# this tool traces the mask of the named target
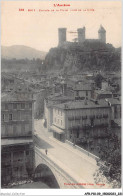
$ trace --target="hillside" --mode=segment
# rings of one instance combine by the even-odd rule
[[[86,71],[93,70],[112,71],[120,71],[121,69],[121,48],[115,49],[111,44],[107,44],[99,42],[93,42],[85,41],[85,42],[80,45],[81,44],[75,43],[67,43],[60,47],[55,48],[51,48],[45,59],[45,65],[47,70],[63,70],[69,72],[73,72]]]
[[[4,46],[2,46],[1,49],[1,57],[7,59],[14,59],[12,58],[19,59],[30,59],[30,60],[34,58],[39,58],[43,60],[45,59],[46,53],[47,52],[40,51],[33,48],[21,45],[15,45],[11,46],[8,46],[10,47]]]

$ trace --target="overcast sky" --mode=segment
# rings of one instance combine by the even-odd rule
[[[2,13],[1,24],[2,28],[1,33],[2,33],[1,38],[2,45],[6,46],[17,45],[24,45],[32,47],[36,49],[44,51],[48,51],[52,47],[57,46],[58,42],[58,27],[67,27],[67,41],[71,40],[77,36],[77,34],[70,34],[69,31],[75,31],[79,28],[86,26],[86,38],[98,38],[98,30],[101,23],[106,30],[106,42],[112,44],[116,47],[121,46],[121,2],[115,2],[107,1],[109,2],[94,1],[96,2],[70,1],[19,1],[15,2],[3,1],[2,4]],[[54,7],[54,4],[64,4],[70,4],[70,7]],[[68,12],[62,11],[39,11],[39,9],[43,10],[52,9],[56,10],[64,9],[62,10],[68,9]],[[35,9],[35,12],[28,12],[28,9]],[[80,9],[83,11],[69,11],[74,9]],[[94,11],[84,11],[88,8],[89,9],[94,9]],[[20,12],[19,9],[24,9],[24,12]]]

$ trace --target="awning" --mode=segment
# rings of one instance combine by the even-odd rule
[[[33,139],[32,138],[28,139],[20,138],[15,139],[17,138],[14,139],[8,138],[6,139],[1,139],[1,144],[2,146],[9,145],[13,145],[26,144],[33,143]]]
[[[57,127],[53,125],[52,124],[51,129],[53,132],[57,132],[59,134],[64,134],[64,131]]]

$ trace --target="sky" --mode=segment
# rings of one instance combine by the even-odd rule
[[[56,47],[58,44],[58,28],[63,27],[67,28],[67,41],[70,41],[78,36],[76,33],[72,34],[69,32],[71,31],[77,32],[77,28],[86,27],[86,38],[91,39],[89,38],[94,38],[94,39],[98,38],[98,30],[101,24],[105,28],[106,32],[106,42],[114,45],[114,47],[121,47],[121,2],[119,1],[86,1],[79,1],[74,1],[10,1],[2,1],[1,6],[1,44],[4,46],[19,45],[23,45],[27,46],[43,51],[48,51],[52,47]],[[63,6],[59,7],[55,4],[68,4],[71,6]],[[19,9],[24,9],[24,11],[19,11]],[[32,9],[34,11],[28,11],[28,9]],[[41,11],[45,9],[47,11]],[[54,8],[54,4],[56,5]]]

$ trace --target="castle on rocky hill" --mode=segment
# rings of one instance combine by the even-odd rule
[[[86,41],[86,40],[90,42],[98,41],[104,43],[106,43],[106,31],[102,25],[100,25],[100,27],[98,31],[98,39],[86,39],[85,32],[86,31],[85,27],[81,28],[78,28],[77,30],[78,36],[77,41],[78,39],[78,43],[82,43]],[[68,43],[66,39],[66,34],[67,28],[59,28],[58,31],[58,35],[59,41],[58,46],[61,46],[67,43]]]

